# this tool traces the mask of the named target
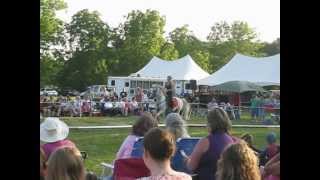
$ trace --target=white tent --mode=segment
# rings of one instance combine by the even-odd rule
[[[262,85],[265,84],[276,85],[280,85],[280,54],[272,56],[266,57],[253,57],[245,56],[240,54],[236,54],[229,62],[217,71],[211,75],[198,81],[198,85],[207,85],[211,86],[220,84],[225,82],[232,81],[247,81],[257,83]]]
[[[174,80],[192,80],[190,79],[198,80],[206,77],[210,75],[209,74],[198,66],[191,57],[190,55],[187,55],[179,59],[171,61],[163,60],[157,57],[153,57],[142,69],[137,72],[130,75],[131,76],[151,77],[158,78],[162,78],[166,79],[168,75],[172,76]]]

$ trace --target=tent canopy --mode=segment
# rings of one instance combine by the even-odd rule
[[[251,91],[260,92],[265,92],[265,90],[261,87],[253,83],[246,81],[229,81],[213,87],[214,90],[239,93]]]
[[[153,77],[162,78],[166,79],[169,75],[173,77],[173,79],[178,80],[192,80],[190,79],[198,80],[206,77],[210,75],[209,74],[197,65],[191,57],[190,55],[187,55],[179,59],[171,61],[161,59],[157,57],[153,57],[144,67],[137,72],[130,75],[131,76],[136,76],[140,75],[142,77]]]
[[[198,84],[203,85],[207,85],[211,86],[219,84],[230,81],[246,81],[258,83],[263,84],[272,84],[272,85],[276,84],[280,85],[280,54],[272,56],[255,58],[257,57],[251,57],[239,54],[236,54],[229,62],[217,71],[211,75],[198,81]]]

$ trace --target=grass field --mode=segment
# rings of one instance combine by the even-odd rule
[[[68,117],[60,118],[63,120],[70,126],[102,126],[123,125],[131,125],[133,124],[136,117],[136,116],[123,117],[121,116],[118,116],[114,117],[80,117],[82,118],[76,117]],[[249,113],[246,112],[241,115],[241,120],[233,121],[231,122],[234,124],[262,124],[259,122],[252,122]],[[195,116],[191,116],[190,120],[186,123],[193,124],[205,124],[206,122],[206,118],[204,117]],[[161,117],[161,119],[160,123],[164,123],[164,117]]]
[[[110,163],[114,160],[115,155],[124,139],[130,132],[130,127],[125,129],[71,129],[69,134],[69,138],[76,143],[80,150],[88,152],[88,157],[85,161],[86,168],[91,171],[93,171],[100,175],[102,169],[100,165],[101,162],[106,162]],[[64,121],[70,126],[80,126],[103,125],[124,125],[133,124],[136,118],[132,116],[130,117],[92,117],[72,118],[68,117],[64,118],[60,118]],[[239,137],[242,133],[248,132],[254,136],[254,144],[259,148],[263,148],[265,145],[265,137],[268,132],[273,132],[277,133],[279,140],[280,136],[280,128],[233,128],[232,134]],[[190,135],[194,137],[203,137],[207,135],[207,128],[193,127],[188,129]],[[205,118],[193,117],[192,116],[192,120],[188,121],[188,123],[204,123],[206,122]],[[232,124],[252,124],[252,123],[249,117],[243,119],[240,121],[236,121]],[[163,120],[160,121],[163,123]]]

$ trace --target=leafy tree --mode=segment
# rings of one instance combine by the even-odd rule
[[[53,45],[57,45],[62,42],[61,36],[61,32],[62,34],[64,28],[63,23],[60,19],[56,18],[55,12],[59,10],[63,9],[67,7],[63,0],[40,0],[40,76],[40,86],[42,87],[48,85],[55,85],[56,83],[55,79],[58,72],[62,69],[63,63],[59,60],[61,56],[57,56],[56,51],[52,47]]]
[[[169,34],[170,39],[174,44],[179,53],[179,56],[182,57],[188,54],[191,56],[200,67],[207,71],[210,70],[209,61],[209,57],[210,55],[204,42],[202,42],[196,38],[192,31],[191,32],[188,28],[188,24],[183,26],[175,29],[171,32]]]
[[[89,51],[75,52],[72,58],[66,62],[64,68],[61,72],[58,77],[60,80],[60,87],[71,87],[80,91],[85,90],[87,86],[94,84],[105,84],[108,70],[108,66],[107,59],[103,59],[96,51],[92,50],[87,50]]]
[[[280,53],[280,38],[277,38],[276,40],[271,43],[264,43],[263,47],[262,48],[262,52],[266,54],[266,56],[270,56]]]
[[[56,85],[56,79],[57,75],[63,67],[63,63],[60,59],[56,60],[50,59],[53,57],[48,56],[44,56],[42,60],[40,62],[40,75],[41,73],[40,80],[40,87],[44,87],[48,85]]]
[[[178,58],[179,57],[179,53],[175,48],[174,44],[170,43],[171,42],[166,42],[161,48],[159,57],[166,60],[173,60]]]
[[[56,16],[55,12],[59,10],[61,10],[67,7],[66,2],[65,4],[63,0],[40,0],[40,51],[42,54],[45,53],[52,44],[56,44],[59,39],[59,35],[63,30],[63,22],[59,19]]]
[[[108,25],[101,20],[100,15],[97,11],[89,12],[88,8],[80,11],[73,15],[71,23],[67,25],[67,30],[70,36],[69,41],[70,49],[74,52],[77,48],[79,51],[86,50],[94,50],[106,47],[108,42],[110,33],[110,29]]]
[[[200,41],[194,36],[193,32],[188,29],[188,25],[184,25],[184,26],[174,29],[173,31],[169,33],[170,40],[174,43],[176,49],[178,50],[179,54],[181,57],[191,53],[191,52],[195,47],[195,45],[198,46]]]
[[[59,75],[59,82],[60,86],[65,87],[70,87],[74,88],[78,90],[84,90],[88,86],[94,84],[105,84],[106,79],[109,65],[111,64],[112,48],[107,45],[110,43],[110,38],[111,34],[109,26],[101,20],[98,12],[94,11],[90,12],[86,9],[80,11],[73,15],[71,23],[66,26],[67,30],[69,39],[68,40],[72,56],[67,60],[63,69]]]
[[[211,29],[211,31],[207,38],[209,42],[210,60],[209,62],[213,72],[217,70],[222,66],[228,62],[236,53],[240,53],[245,55],[254,56],[263,56],[263,53],[261,53],[261,49],[262,45],[257,39],[257,34],[254,29],[249,26],[247,22],[235,21],[230,26],[227,22],[219,22],[214,25]]]
[[[160,16],[159,12],[152,10],[148,10],[145,12],[138,11],[133,11],[128,14],[125,22],[121,24],[117,29],[117,33],[116,37],[114,41],[114,45],[117,49],[117,59],[118,63],[114,69],[118,69],[113,73],[120,75],[128,75],[131,73],[135,72],[144,66],[152,57],[160,54],[161,49],[165,43],[165,39],[163,37],[164,32],[165,18]]]

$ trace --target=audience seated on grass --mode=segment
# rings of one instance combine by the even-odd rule
[[[242,135],[241,138],[241,139],[245,141],[248,145],[256,154],[260,154],[261,152],[262,151],[257,148],[253,146],[253,136],[251,134],[247,133],[246,133]]]
[[[199,179],[200,180],[209,180],[207,179],[213,180],[215,179],[216,165],[219,158],[222,152],[227,145],[234,143],[237,140],[230,135],[231,127],[231,122],[227,114],[223,109],[219,108],[215,108],[208,112],[207,121],[209,135],[207,137],[200,139],[190,156],[186,158],[186,163],[188,168],[196,173]]]
[[[177,180],[175,179],[184,180],[192,180],[191,176],[181,172],[178,172],[172,169],[170,164],[171,164],[170,160],[175,152],[175,142],[174,138],[171,133],[165,130],[158,128],[153,128],[145,135],[144,140],[144,150],[143,159],[145,164],[148,168],[150,170],[151,176],[147,177],[140,178],[140,180],[158,180],[162,179],[169,180]]]
[[[263,165],[271,159],[279,152],[280,152],[280,147],[277,143],[276,145],[276,134],[273,132],[272,132],[268,134],[266,138],[267,143],[267,147],[265,149],[260,155],[260,165]]]
[[[121,106],[119,107],[121,107],[121,111],[122,115],[127,116],[129,111],[129,103],[126,97],[122,98],[120,102]]]
[[[175,140],[179,139],[180,138],[186,138],[190,137],[187,131],[186,127],[185,122],[182,118],[178,113],[172,113],[168,114],[165,120],[165,125],[167,130],[173,134]]]
[[[218,180],[261,180],[261,177],[258,164],[258,159],[253,150],[248,146],[246,142],[240,140],[240,142],[235,144],[232,144],[226,147],[218,161],[217,167],[216,178]]]
[[[135,113],[133,114],[137,114],[137,113],[139,109],[139,107],[138,102],[137,102],[135,97],[132,97],[132,99],[129,106],[129,111]]]
[[[48,174],[47,172],[46,180],[85,180],[86,177],[85,168],[82,160],[80,151],[76,148],[65,147],[59,149],[53,153],[50,157],[48,161]]]
[[[58,119],[60,118],[53,117],[49,117],[45,119],[45,120],[40,126],[40,140],[44,143],[42,146],[43,149],[47,158],[49,158],[52,153],[58,149],[64,147],[76,147],[76,145],[71,141],[67,139],[67,138],[69,131],[69,127],[63,122]]]
[[[44,180],[46,175],[47,165],[47,159],[45,154],[42,148],[40,146],[40,180]]]
[[[280,180],[280,151],[278,154],[274,156],[271,160],[268,161],[264,167],[262,167],[262,173],[261,171],[264,180]]]
[[[116,159],[125,158],[130,158],[133,148],[134,144],[138,138],[143,137],[148,130],[154,127],[156,127],[158,126],[157,122],[150,113],[145,112],[144,114],[139,117],[132,127],[132,131],[130,135],[127,136],[127,137],[122,144],[116,156]]]

